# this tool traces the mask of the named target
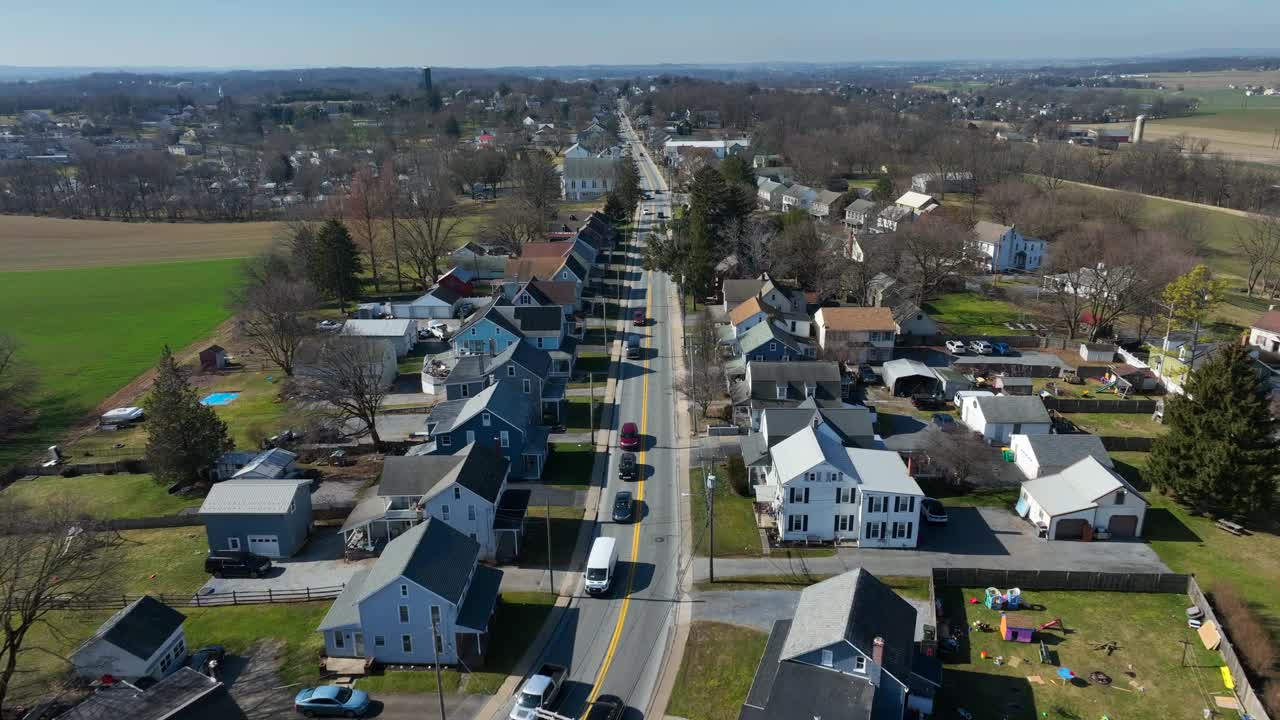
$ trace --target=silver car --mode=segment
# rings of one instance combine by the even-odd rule
[[[966,346],[964,342],[960,340],[948,340],[944,343],[946,348],[951,354],[962,355],[966,352]]]

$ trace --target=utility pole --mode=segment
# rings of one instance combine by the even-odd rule
[[[550,502],[548,497],[545,510],[546,526],[546,541],[547,545],[546,550],[547,568],[549,579],[549,583],[553,592],[558,596],[558,591],[555,586],[552,562],[552,556]]]
[[[707,473],[704,460],[704,470],[706,487],[708,511],[709,548],[708,552],[709,558],[709,581],[715,583],[714,570],[714,501],[716,478],[714,474]]]
[[[437,628],[437,622],[434,610],[431,614],[432,640],[433,657],[437,684],[437,692],[440,710],[441,719],[445,720],[446,714],[440,666],[438,655],[439,634]]]
[[[594,376],[594,372],[588,372],[589,386],[589,417],[590,439],[591,444],[594,448],[595,438],[594,434],[596,429],[595,425],[594,406],[594,385],[593,380]]]

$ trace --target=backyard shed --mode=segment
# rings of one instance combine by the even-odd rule
[[[220,346],[215,344],[201,350],[198,356],[200,365],[202,371],[211,371],[223,369],[227,366],[226,350]]]
[[[183,626],[186,616],[150,595],[143,595],[114,614],[100,626],[93,636],[80,645],[69,658],[77,676],[93,681],[106,674],[132,683],[146,676],[158,680],[183,666],[187,654]]]
[[[919,361],[908,359],[897,359],[883,363],[883,377],[885,385],[894,396],[907,396],[923,393],[932,395],[937,393],[940,382],[938,377],[930,367]]]
[[[1110,362],[1114,360],[1118,347],[1112,344],[1082,342],[1078,351],[1083,360],[1093,362]]]
[[[1031,378],[1027,377],[998,376],[994,379],[993,386],[1005,395],[1028,396],[1033,394],[1033,382]]]
[[[274,558],[292,557],[305,543],[311,530],[312,513],[310,480],[261,479],[234,479],[213,485],[198,513],[205,526],[210,550],[243,550]]]
[[[931,368],[939,383],[938,387],[943,398],[954,398],[957,393],[970,390],[973,386],[972,381],[962,373],[956,370],[948,368]]]

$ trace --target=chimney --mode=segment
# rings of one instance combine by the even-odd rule
[[[872,659],[877,666],[883,666],[884,644],[884,640],[881,636],[876,636],[873,641]]]

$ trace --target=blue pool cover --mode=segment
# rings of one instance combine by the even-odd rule
[[[206,406],[221,406],[229,404],[241,393],[238,392],[220,392],[213,393],[203,398],[200,402]]]

